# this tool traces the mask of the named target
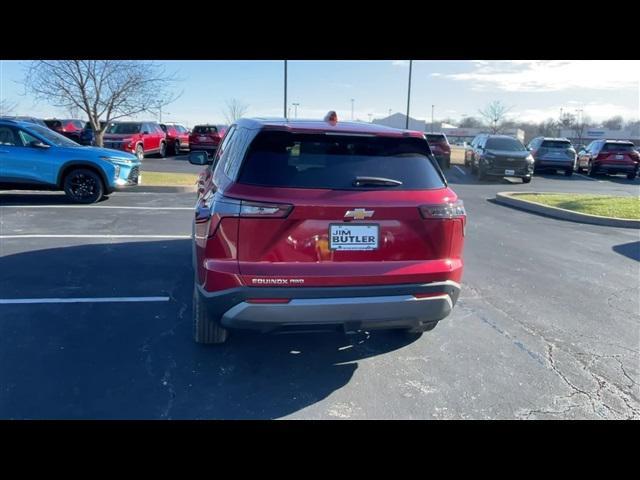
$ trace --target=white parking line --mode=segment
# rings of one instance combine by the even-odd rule
[[[463,169],[456,165],[454,165],[454,169],[455,168],[461,173],[464,175],[466,175],[466,173]]]
[[[192,238],[191,235],[85,235],[81,234],[77,235],[69,234],[54,235],[40,234],[25,234],[21,235],[0,235],[0,239],[38,238],[108,238],[106,239],[115,238],[145,238],[168,239],[188,239]]]
[[[68,303],[109,303],[132,302],[160,302],[169,301],[171,297],[90,297],[88,298],[34,298],[12,299],[0,299],[0,305],[15,304],[45,304]]]
[[[26,209],[31,208],[35,209],[40,208],[46,208],[81,209],[118,209],[141,210],[187,210],[194,211],[193,207],[151,207],[129,206],[103,206],[81,205],[0,205],[0,208],[11,208]]]
[[[574,174],[586,179],[590,180],[591,181],[598,181],[598,180],[582,174],[580,173],[574,172]]]

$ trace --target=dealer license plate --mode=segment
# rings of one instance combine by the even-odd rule
[[[352,224],[342,223],[340,224],[330,224],[329,229],[329,245],[331,250],[346,251],[361,251],[374,250],[378,248],[379,236],[379,225],[375,224]]]

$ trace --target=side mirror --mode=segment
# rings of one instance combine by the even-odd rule
[[[29,144],[31,147],[36,148],[46,149],[50,148],[50,146],[38,140],[34,140],[29,143]]]
[[[207,165],[213,163],[213,159],[209,159],[209,157],[206,151],[192,151],[189,155],[189,162],[194,165]]]
[[[148,135],[149,133],[149,131],[145,130],[143,131],[142,132],[143,135]]]

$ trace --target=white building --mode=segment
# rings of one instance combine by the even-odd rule
[[[568,138],[576,145],[587,145],[592,141],[600,139],[617,140],[629,140],[633,142],[637,145],[640,145],[640,135],[629,130],[611,130],[600,128],[585,128],[580,138],[574,129],[565,129],[561,130],[561,136]]]

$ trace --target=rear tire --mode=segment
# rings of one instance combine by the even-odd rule
[[[103,182],[98,174],[91,170],[82,168],[73,169],[66,174],[63,183],[64,192],[69,199],[75,203],[86,204],[90,204],[95,203],[102,199],[104,192],[104,187]]]
[[[571,177],[573,174],[573,169],[569,169],[565,170],[564,174],[566,175],[564,176]]]
[[[206,308],[198,292],[197,287],[194,280],[193,301],[193,318],[194,338],[195,342],[203,344],[221,344],[225,343],[228,337],[228,330],[224,328],[220,325],[218,320],[212,319],[208,316]]]
[[[480,181],[482,181],[486,179],[486,177],[482,164],[479,164],[477,168],[477,179]]]
[[[139,161],[142,161],[144,158],[144,149],[142,145],[140,144],[136,146],[135,154]]]
[[[634,180],[637,176],[637,172],[633,172],[628,174],[627,175],[627,179],[630,180]]]
[[[531,182],[532,177],[523,177],[522,179],[523,183],[527,184]]]
[[[174,155],[176,156],[180,155],[181,148],[180,143],[180,142],[176,140],[176,141],[174,144]]]
[[[587,168],[587,175],[590,177],[594,177],[596,176],[596,172],[591,161],[589,161]]]
[[[167,150],[165,141],[160,143],[160,148],[158,154],[160,158],[165,158],[166,156],[166,152]]]

